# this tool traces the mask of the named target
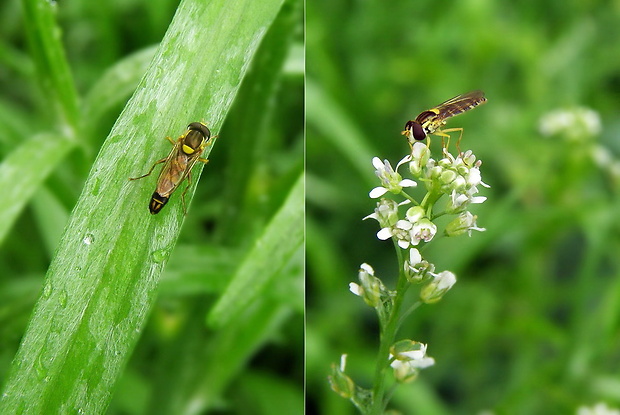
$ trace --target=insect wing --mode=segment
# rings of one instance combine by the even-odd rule
[[[157,193],[163,196],[169,196],[178,186],[184,177],[183,174],[186,164],[185,158],[186,158],[181,149],[182,145],[182,141],[178,140],[170,152],[157,180],[156,189]]]
[[[483,91],[477,90],[454,97],[440,104],[431,110],[430,111],[436,110],[438,120],[443,120],[460,114],[476,107],[477,106],[486,102]]]
[[[182,142],[179,142],[179,144],[175,146],[175,152],[171,156],[162,169],[162,171],[158,180],[156,190],[161,196],[170,196],[188,175],[203,151],[198,151],[191,155],[185,154],[182,149]]]

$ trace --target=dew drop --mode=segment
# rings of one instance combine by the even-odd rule
[[[86,245],[90,245],[93,244],[95,239],[93,234],[89,233],[88,234],[87,233],[83,239],[83,243]]]
[[[95,180],[92,188],[91,193],[93,196],[98,196],[98,195],[100,191],[101,184],[101,180],[99,178],[95,178]]]
[[[168,251],[165,249],[161,249],[153,252],[152,255],[153,260],[157,263],[159,263],[163,262],[168,255]]]
[[[44,298],[49,298],[52,292],[52,286],[50,282],[49,281],[45,283],[42,294]]]
[[[64,290],[62,290],[59,294],[59,302],[61,306],[61,307],[65,308],[67,304],[68,295],[66,291]]]
[[[35,369],[37,376],[39,380],[43,380],[47,375],[48,368],[46,367],[45,362],[43,357],[43,353],[41,353],[38,357],[36,362],[35,365]]]

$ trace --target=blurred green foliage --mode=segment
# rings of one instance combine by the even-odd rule
[[[458,94],[479,88],[485,91],[489,103],[449,121],[448,126],[465,128],[461,150],[471,149],[482,161],[482,179],[492,187],[481,191],[489,200],[471,209],[487,232],[456,238],[438,238],[422,254],[430,261],[457,274],[458,283],[438,304],[418,308],[401,330],[401,336],[428,343],[428,352],[438,364],[424,371],[416,382],[398,389],[391,406],[405,414],[469,414],[487,411],[498,414],[532,414],[573,413],[577,407],[603,401],[620,408],[620,388],[618,342],[620,338],[620,210],[618,164],[620,157],[620,54],[620,3],[605,1],[494,2],[489,0],[392,2],[334,2],[319,0],[307,4],[307,387],[310,412],[328,415],[357,413],[351,404],[330,391],[326,379],[331,362],[338,362],[341,353],[349,353],[348,372],[362,387],[370,387],[378,341],[375,315],[361,300],[348,292],[347,283],[356,280],[359,264],[367,261],[386,282],[394,282],[396,260],[391,242],[376,239],[377,222],[360,220],[375,208],[367,193],[376,185],[370,157],[388,158],[394,166],[409,150],[400,133],[405,122],[424,110]],[[565,133],[545,138],[539,131],[539,119],[550,111],[578,106],[594,109],[602,119],[602,131],[570,141]]]
[[[303,51],[302,1],[286,1],[274,24],[265,28],[265,35],[231,108],[218,134],[217,156],[213,156],[193,198],[182,232],[163,275],[155,305],[134,352],[116,388],[109,414],[196,413],[212,412],[258,414],[301,413],[303,404],[303,256],[297,239],[301,240],[301,175],[303,168]],[[157,0],[152,2],[132,1],[52,3],[53,14],[38,14],[47,28],[58,24],[63,56],[51,46],[55,38],[42,34],[26,40],[26,25],[24,8],[35,6],[36,1],[4,2],[0,7],[0,181],[17,183],[16,189],[6,187],[0,241],[0,385],[4,382],[35,302],[43,290],[43,279],[66,223],[103,142],[147,68],[176,11],[179,1]],[[261,268],[260,287],[251,280],[252,295],[229,298],[219,306],[245,312],[243,324],[214,328],[206,323],[207,315],[238,269],[251,270]],[[294,233],[279,236],[273,220],[285,212],[288,227],[295,221]],[[283,247],[267,257],[256,248],[273,249],[275,245]],[[142,210],[126,215],[148,215],[146,198]],[[181,130],[191,120],[170,121]],[[145,137],[161,144],[163,137]],[[289,239],[286,246],[273,236]],[[127,177],[120,177],[120,184],[128,184]],[[277,398],[278,405],[266,405]]]

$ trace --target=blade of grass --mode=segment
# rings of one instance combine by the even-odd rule
[[[156,47],[150,47],[132,54],[106,70],[99,80],[90,90],[84,100],[84,119],[89,120],[89,124],[93,122],[98,122],[102,115],[111,109],[120,107],[133,92],[147,69],[156,52]]]
[[[21,413],[64,412],[102,413],[108,405],[114,385],[139,335],[154,300],[161,271],[177,239],[184,212],[177,197],[157,216],[148,215],[147,205],[154,186],[154,177],[131,183],[126,179],[146,171],[152,162],[168,151],[170,145],[160,137],[180,134],[187,123],[205,118],[216,133],[230,107],[251,59],[268,27],[278,13],[282,1],[218,0],[207,2],[186,0],[182,2],[146,75],[110,133],[95,162],[46,277],[45,286],[11,369],[0,404],[0,413]],[[186,197],[189,204],[193,193],[193,185]],[[194,172],[194,187],[199,175],[198,167]]]
[[[78,98],[72,75],[66,59],[62,43],[60,38],[61,32],[55,21],[55,10],[57,3],[43,0],[23,0],[22,4],[24,12],[25,30],[39,80],[43,89],[50,99],[49,104],[58,111],[58,115],[64,122],[65,126],[69,126],[73,131],[64,131],[74,136],[78,130],[79,119]]]
[[[70,211],[60,201],[53,192],[46,187],[41,187],[37,192],[37,197],[32,199],[31,206],[41,234],[49,258],[52,258],[56,248],[62,236],[64,229],[69,217]]]
[[[346,113],[345,109],[341,106],[325,91],[316,83],[306,80],[306,86],[307,120],[318,130],[320,130],[325,139],[347,159],[356,170],[356,174],[363,178],[372,187],[376,181],[376,177],[372,169],[368,168],[373,157],[376,153],[375,149],[369,146],[361,130]]]
[[[256,176],[256,166],[261,164],[259,160],[264,160],[270,157],[268,140],[257,140],[255,137],[270,133],[288,123],[274,122],[274,113],[278,89],[282,87],[283,79],[283,69],[295,32],[303,22],[303,2],[298,0],[289,0],[284,4],[277,19],[262,43],[256,58],[240,92],[244,98],[236,101],[226,126],[229,133],[236,138],[230,145],[230,157],[227,170],[227,185],[222,196],[228,207],[224,212],[220,233],[225,239],[226,243],[236,243],[235,239],[243,238],[246,234],[245,230],[255,221],[256,215],[255,209],[247,209],[246,197],[254,191]],[[290,96],[296,91],[286,91]],[[300,81],[300,94],[303,86]],[[300,110],[300,120],[303,115]],[[287,133],[276,131],[283,135]]]
[[[201,323],[203,319],[200,304],[196,305],[196,310],[190,314],[190,320],[177,340],[178,344],[167,350],[171,353],[158,364],[155,373],[160,372],[155,385],[153,399],[146,413],[193,415],[208,413],[222,401],[222,393],[239,372],[244,370],[246,363],[256,351],[278,331],[291,314],[290,308],[273,302],[272,299],[260,299],[242,313],[232,324],[217,332],[205,331],[203,323],[199,325],[202,329],[198,329],[195,323]]]
[[[75,142],[53,134],[42,133],[24,141],[0,164],[0,188],[4,189],[3,196],[9,203],[0,204],[0,215],[3,219],[0,223],[0,242],[2,242],[23,208],[50,173],[74,146]]]
[[[303,176],[300,176],[292,188],[285,202],[265,229],[262,236],[257,239],[253,247],[240,265],[227,289],[214,306],[208,317],[209,324],[216,327],[220,327],[226,324],[262,293],[274,276],[278,275],[278,271],[285,266],[297,249],[303,242],[303,227],[299,225],[303,223],[304,203],[304,197]]]

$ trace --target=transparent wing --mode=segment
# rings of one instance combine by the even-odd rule
[[[440,104],[431,110],[435,110],[438,112],[437,117],[438,120],[443,120],[462,113],[474,108],[477,106],[486,102],[486,98],[484,96],[484,92],[480,90],[477,90],[456,96]]]

